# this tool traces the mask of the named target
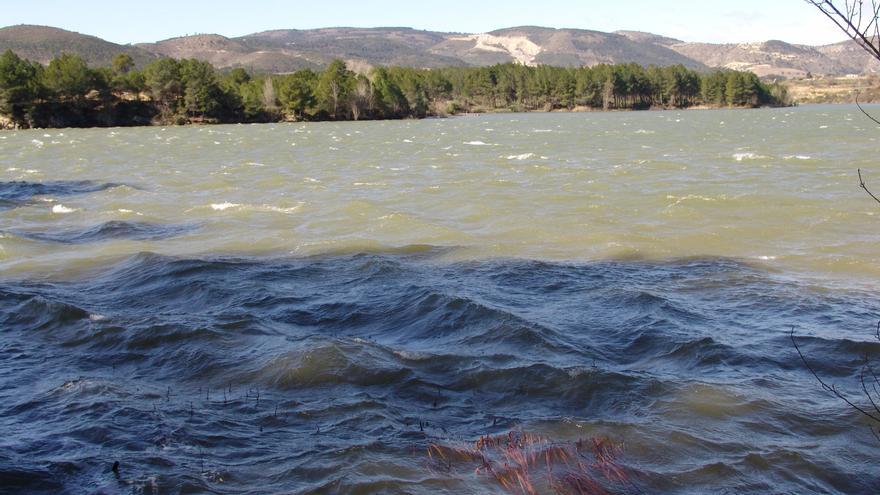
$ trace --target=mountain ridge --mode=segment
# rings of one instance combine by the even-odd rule
[[[762,77],[803,77],[809,74],[825,75],[868,74],[880,72],[880,65],[852,41],[816,46],[794,44],[779,40],[733,44],[686,42],[660,34],[622,30],[610,33],[586,29],[516,26],[483,33],[435,32],[406,27],[289,29],[270,30],[232,38],[217,34],[198,34],[133,45],[120,45],[92,36],[48,26],[19,25],[0,28],[0,51],[11,49],[21,56],[44,64],[64,51],[80,54],[91,65],[106,66],[116,53],[129,53],[140,66],[160,56],[203,59],[220,68],[243,67],[252,71],[282,73],[305,68],[320,69],[336,58],[368,65],[397,65],[427,68],[450,66],[481,66],[510,62],[529,65],[590,66],[602,63],[633,63],[663,66],[678,64],[698,70],[720,67],[751,71]]]

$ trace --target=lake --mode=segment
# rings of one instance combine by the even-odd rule
[[[15,492],[192,493],[520,493],[521,485],[505,488],[500,472],[509,450],[473,446],[486,436],[540,453],[566,450],[587,466],[547,457],[546,467],[528,469],[537,492],[548,493],[584,469],[611,493],[872,493],[880,483],[871,421],[822,389],[793,348],[791,331],[816,373],[868,408],[859,380],[866,354],[880,359],[878,287],[880,283],[880,206],[859,188],[859,167],[869,186],[880,192],[879,128],[852,106],[806,106],[784,109],[487,115],[406,121],[0,131],[0,484]],[[604,465],[582,439],[613,446],[613,470]]]

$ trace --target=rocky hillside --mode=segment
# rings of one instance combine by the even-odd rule
[[[129,52],[140,65],[158,56],[204,59],[221,68],[242,67],[255,71],[282,73],[304,68],[319,68],[336,58],[365,64],[421,67],[478,66],[515,61],[526,65],[590,66],[602,63],[634,63],[663,66],[679,64],[695,69],[722,67],[752,71],[760,76],[803,77],[809,72],[815,75],[871,74],[880,71],[880,66],[852,42],[816,47],[774,41],[740,44],[687,43],[676,39],[644,32],[620,31],[613,33],[575,29],[558,29],[528,26],[504,29],[480,34],[431,32],[399,27],[367,28],[332,28],[305,30],[274,30],[235,38],[206,34],[176,38],[136,46],[115,44],[93,37],[49,27],[31,26],[14,26],[0,29],[0,51],[10,48],[21,55],[45,63],[65,50],[77,53],[94,65],[107,65],[115,53]]]
[[[690,68],[704,68],[703,64],[659,44],[642,42],[620,34],[585,30],[544,28],[527,26],[504,29],[483,34],[450,35],[441,43],[432,48],[431,52],[462,60],[471,65],[483,65],[514,60],[528,65],[539,64],[562,66],[590,66],[602,63],[634,62],[643,65],[656,65],[663,66],[682,64]]]
[[[685,56],[700,61],[709,67],[723,67],[739,70],[748,70],[762,77],[777,76],[790,78],[795,77],[803,77],[808,73],[838,75],[863,72],[871,70],[870,57],[852,43],[842,43],[825,47],[815,47],[791,44],[781,41],[773,40],[761,43],[733,44],[680,43],[671,45],[670,48]],[[845,50],[851,46],[854,50]]]

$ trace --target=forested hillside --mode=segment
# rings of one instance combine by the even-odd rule
[[[92,68],[79,56],[66,54],[54,59],[47,66],[22,58],[8,50],[0,56],[0,112],[11,126],[24,127],[51,127],[243,122],[264,122],[284,120],[341,120],[414,118],[470,112],[605,109],[683,108],[696,105],[749,107],[787,104],[784,87],[764,85],[753,73],[726,71],[701,74],[680,65],[648,68],[633,64],[605,65],[577,68],[543,66],[532,67],[510,63],[478,68],[417,69],[401,67],[378,67],[356,73],[338,59],[321,71],[306,69],[285,75],[253,75],[240,68],[222,73],[206,62],[194,59],[159,58],[138,70],[129,54],[117,54],[109,68]]]

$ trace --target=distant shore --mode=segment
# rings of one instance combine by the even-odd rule
[[[343,60],[335,60],[320,72],[305,69],[287,75],[251,74],[241,68],[221,72],[204,60],[161,58],[138,70],[132,58],[124,53],[114,57],[111,67],[90,68],[78,55],[62,54],[45,66],[18,56],[9,49],[0,56],[0,115],[6,116],[5,127],[28,128],[104,127],[214,123],[261,123],[287,121],[333,121],[388,120],[445,116],[464,113],[623,110],[645,110],[654,108],[725,107],[754,107],[788,104],[790,100],[783,85],[764,83],[754,73],[725,70],[702,74],[681,65],[662,67],[643,67],[633,63],[574,68],[507,63],[486,67],[449,67],[429,70],[404,67],[350,67]]]
[[[686,107],[654,107],[635,109],[597,109],[585,106],[570,109],[534,110],[519,110],[501,109],[485,110],[474,112],[468,112],[436,114],[429,113],[422,117],[412,117],[379,119],[373,118],[355,119],[311,119],[293,120],[285,119],[254,122],[216,122],[204,120],[167,122],[161,121],[153,121],[146,123],[107,125],[45,127],[17,127],[6,117],[0,115],[0,131],[30,130],[72,128],[107,128],[130,127],[208,126],[217,125],[297,123],[348,122],[358,122],[458,118],[469,118],[487,115],[510,114],[575,113],[607,113],[677,111],[748,110],[797,106],[797,103],[789,105],[767,105],[758,107],[744,106],[739,107],[698,105]]]

